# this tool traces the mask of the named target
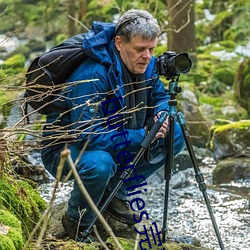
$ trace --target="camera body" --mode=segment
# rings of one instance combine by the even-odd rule
[[[192,62],[190,58],[187,53],[183,53],[177,54],[173,51],[169,51],[165,52],[157,58],[156,62],[156,66],[157,72],[160,76],[164,76],[168,80],[178,76],[182,73],[187,73],[190,69],[192,65]]]

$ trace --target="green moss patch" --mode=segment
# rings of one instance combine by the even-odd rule
[[[0,209],[0,249],[8,250],[17,249],[21,249],[23,245],[24,242],[22,234],[21,224],[17,217],[12,214],[6,210],[2,209]]]
[[[46,202],[42,199],[38,193],[27,181],[21,180],[16,180],[8,176],[2,175],[0,181],[0,208],[5,208],[9,211],[14,215],[15,215],[18,220],[20,220],[24,238],[27,238],[29,234],[33,229],[36,223],[39,219],[41,214],[41,210],[44,210],[46,207]]]
[[[231,153],[232,154],[236,152],[236,148],[241,148],[238,146],[236,147],[236,145],[240,144],[242,148],[244,144],[245,145],[248,145],[250,140],[250,120],[243,120],[241,121],[235,122],[231,122],[227,124],[223,125],[215,125],[211,127],[211,133],[210,148],[211,150],[215,150],[216,148],[214,144],[216,142],[220,144],[221,145],[226,145],[227,151]]]

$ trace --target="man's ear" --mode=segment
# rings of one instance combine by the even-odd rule
[[[117,50],[120,51],[121,44],[122,42],[120,36],[116,36],[115,39],[115,45]]]

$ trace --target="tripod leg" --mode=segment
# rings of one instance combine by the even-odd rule
[[[168,210],[169,190],[170,178],[171,180],[173,166],[174,164],[174,126],[175,120],[174,116],[170,114],[168,118],[169,120],[169,130],[166,140],[165,138],[167,152],[165,164],[165,188],[164,207],[163,221],[162,232],[162,242],[165,243],[166,241],[166,236],[168,232],[167,224]]]
[[[149,133],[144,139],[140,145],[141,147],[138,152],[135,156],[133,160],[129,165],[133,165],[136,166],[136,165],[142,156],[145,151],[153,140],[156,134],[159,130],[165,120],[167,116],[167,112],[163,112],[159,118],[155,123]],[[129,177],[133,172],[133,168],[129,168],[125,170],[124,170],[120,177],[120,180],[100,209],[101,214],[104,210],[105,210],[122,185],[125,179],[129,178]],[[94,218],[88,227],[82,234],[82,240],[84,241],[87,237],[91,231],[97,219],[97,217],[95,214]]]
[[[206,184],[205,184],[203,175],[200,170],[198,164],[197,160],[194,153],[190,140],[188,131],[187,130],[184,118],[182,113],[178,111],[177,116],[184,137],[189,155],[194,168],[196,180],[199,186],[199,188],[202,193],[208,210],[213,226],[215,232],[220,246],[221,250],[224,250],[225,248],[223,244],[219,230],[213,213],[212,209],[206,190]]]

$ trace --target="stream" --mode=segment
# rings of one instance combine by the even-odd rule
[[[200,168],[203,174],[207,188],[207,192],[219,230],[223,242],[226,250],[250,250],[250,202],[249,198],[250,188],[250,180],[244,180],[234,181],[228,184],[212,185],[212,171],[216,164],[212,158],[207,157],[202,160]],[[181,238],[189,237],[198,239],[203,247],[207,247],[216,250],[220,250],[219,244],[202,194],[197,185],[194,175],[194,168],[188,168],[174,173],[170,181],[170,187],[168,209],[168,219],[167,224],[170,234],[175,235],[176,239]],[[157,222],[158,228],[162,226],[164,206],[165,180],[160,176],[164,176],[158,172],[149,178],[147,187],[148,191],[139,195],[145,202],[150,219]],[[59,203],[68,199],[72,186],[72,182],[68,182],[58,190],[55,203]],[[39,190],[42,196],[48,202],[50,199],[54,181],[40,185]]]

